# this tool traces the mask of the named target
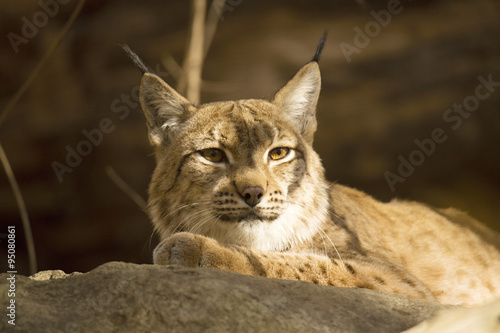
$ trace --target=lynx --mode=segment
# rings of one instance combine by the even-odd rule
[[[317,124],[315,115],[321,83],[318,61],[324,44],[323,38],[312,60],[299,70],[271,101],[250,99],[194,105],[151,72],[129,48],[125,49],[143,73],[140,89],[140,100],[147,122],[150,142],[154,146],[157,163],[149,189],[149,214],[161,241],[154,251],[154,263],[161,265],[177,264],[192,267],[207,267],[265,277],[306,281],[322,285],[366,288],[441,303],[470,305],[483,303],[500,296],[500,236],[466,214],[455,209],[436,209],[421,203],[395,200],[384,204],[358,190],[326,181],[320,159],[312,146]]]

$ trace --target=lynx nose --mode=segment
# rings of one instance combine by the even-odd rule
[[[247,204],[252,207],[256,206],[260,201],[264,194],[264,190],[262,187],[258,186],[253,186],[249,187],[246,187],[241,193],[242,196]]]

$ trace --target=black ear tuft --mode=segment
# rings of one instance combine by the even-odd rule
[[[127,54],[128,56],[141,71],[143,73],[141,74],[150,73],[150,71],[148,68],[139,57],[136,53],[132,51],[128,45],[124,44],[125,45],[120,45]]]
[[[320,40],[320,41],[313,58],[311,61],[314,62],[318,62],[319,60],[325,44],[327,35],[328,34],[326,30]]]

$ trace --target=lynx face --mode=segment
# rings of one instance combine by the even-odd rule
[[[357,190],[337,184],[327,185],[319,158],[311,146],[316,128],[315,110],[320,88],[320,78],[317,60],[324,44],[324,36],[311,63],[304,66],[276,95],[272,101],[246,100],[212,103],[195,107],[155,75],[149,73],[138,57],[128,50],[130,56],[143,72],[141,87],[141,104],[147,120],[150,141],[155,148],[157,165],[150,185],[149,212],[161,240],[153,253],[154,264],[167,265],[175,264],[190,267],[209,267],[245,274],[305,281],[331,286],[367,288],[422,299],[452,304],[479,304],[500,296],[500,257],[498,235],[465,214],[452,209],[435,209],[420,203],[395,200],[384,204]]]
[[[327,215],[328,200],[322,167],[318,157],[312,148],[312,140],[316,125],[314,114],[320,87],[319,66],[314,62],[303,67],[291,81],[278,93],[273,101],[251,100],[212,103],[195,107],[155,75],[145,73],[141,86],[141,103],[148,121],[150,140],[156,149],[157,166],[150,187],[150,213],[156,229],[163,239],[176,232],[186,231],[212,237],[222,242],[247,246],[267,251],[287,249],[310,239]]]

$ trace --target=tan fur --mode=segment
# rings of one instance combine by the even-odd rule
[[[162,239],[154,253],[154,263],[159,264],[177,264],[194,267],[210,267],[252,275],[308,281],[319,284],[346,287],[363,287],[423,299],[455,304],[479,304],[500,296],[500,257],[498,235],[465,214],[453,209],[439,210],[420,203],[395,200],[384,204],[357,190],[326,182],[320,159],[311,146],[316,128],[315,110],[320,88],[319,64],[312,62],[303,67],[272,101],[245,100],[211,103],[195,107],[155,75],[146,72],[141,82],[141,102],[148,123],[150,139],[155,148],[157,164],[150,186],[149,210],[155,229]],[[225,160],[212,162],[203,154],[204,150],[214,148],[225,155]],[[290,148],[290,153],[280,160],[271,160],[271,150],[279,147]],[[251,189],[258,198],[248,196]]]

